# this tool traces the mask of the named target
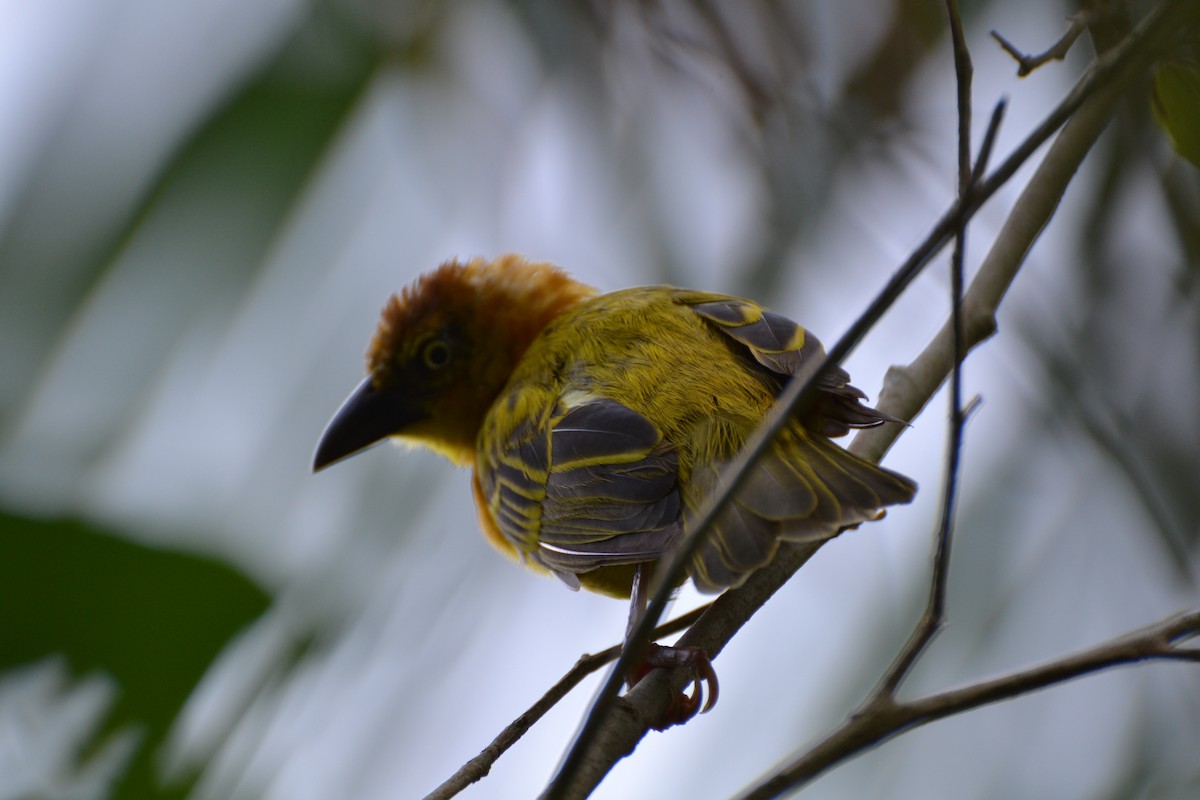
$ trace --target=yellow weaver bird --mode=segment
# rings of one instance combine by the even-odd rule
[[[744,298],[659,286],[635,288],[602,295],[553,266],[508,254],[494,260],[448,261],[388,301],[367,354],[367,377],[338,410],[319,441],[314,460],[315,471],[388,438],[422,444],[473,470],[473,493],[483,534],[500,551],[539,571],[553,573],[569,586],[632,599],[631,625],[645,600],[643,588],[654,564],[672,549],[717,489],[719,470],[735,456],[793,374],[824,356],[820,342],[797,324]],[[882,515],[883,506],[910,502],[917,488],[910,479],[852,456],[827,437],[896,420],[863,404],[864,394],[837,368],[822,381],[818,398],[783,430],[711,529],[687,570],[697,589],[711,593],[736,585],[771,559],[782,541],[814,541]],[[693,694],[683,714],[695,712],[702,677],[715,700],[716,678],[701,654]],[[653,667],[689,661],[670,648],[651,651]]]

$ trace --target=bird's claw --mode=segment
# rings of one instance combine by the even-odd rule
[[[686,722],[698,713],[705,713],[715,705],[719,692],[718,680],[709,658],[704,651],[696,647],[673,647],[653,644],[648,645],[645,657],[630,679],[630,686],[635,685],[653,668],[684,668],[689,670],[691,690],[678,696],[659,723],[652,726],[657,730],[664,730],[672,726]],[[706,694],[707,698],[701,708],[701,700]],[[707,694],[703,689],[707,685]]]

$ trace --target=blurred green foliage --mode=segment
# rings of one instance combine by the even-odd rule
[[[92,743],[99,746],[106,735],[133,725],[141,727],[143,738],[116,796],[124,797],[185,797],[188,786],[160,787],[154,770],[158,751],[183,704],[217,654],[233,636],[266,611],[271,597],[241,572],[213,558],[146,547],[75,520],[37,520],[0,513],[0,657],[0,669],[6,670],[55,654],[65,654],[73,676],[81,677],[99,670],[117,681],[119,694]]]
[[[1163,61],[1155,69],[1154,115],[1159,125],[1167,132],[1176,151],[1194,165],[1200,166],[1200,65],[1193,62],[1172,59]]]
[[[167,219],[182,220],[194,230],[193,256],[211,255],[201,271],[186,263],[155,263],[143,272],[141,286],[168,285],[171,302],[152,292],[162,308],[182,312],[160,316],[149,337],[143,324],[138,337],[156,352],[136,365],[148,380],[156,366],[170,363],[173,340],[187,317],[207,307],[228,307],[244,295],[305,187],[344,124],[377,61],[378,53],[352,22],[320,3],[274,53],[186,136],[107,235],[93,236],[83,258],[67,270],[39,240],[36,227],[0,226],[0,257],[10,302],[38,311],[25,326],[10,317],[10,388],[21,392],[36,384],[22,366],[44,370],[69,329],[134,238]],[[118,696],[77,759],[82,765],[119,732],[137,731],[138,745],[113,797],[184,797],[190,792],[190,777],[168,787],[159,783],[160,748],[185,701],[230,638],[265,611],[271,597],[241,571],[217,559],[141,546],[117,531],[106,531],[75,519],[37,520],[0,507],[0,684],[15,671],[53,655],[65,656],[72,680],[100,674],[116,680]],[[99,459],[128,430],[126,421],[111,420],[87,460]],[[140,380],[113,389],[137,393],[143,388]],[[121,412],[136,416],[143,407],[130,401]],[[16,424],[19,414],[2,414],[0,420]],[[38,275],[58,275],[52,282]]]

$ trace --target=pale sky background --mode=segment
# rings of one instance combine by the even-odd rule
[[[436,18],[424,52],[374,69],[333,139],[286,202],[283,223],[262,228],[274,190],[254,191],[260,161],[216,144],[159,191],[134,224],[128,217],[202,123],[268,63],[280,83],[304,92],[343,80],[354,66],[329,26],[317,25],[292,62],[274,61],[314,6],[297,0],[248,4],[215,0],[54,0],[0,5],[0,505],[19,514],[80,515],[150,543],[220,556],[245,570],[277,596],[272,612],[232,644],[193,698],[178,729],[178,759],[208,764],[199,795],[214,798],[413,798],[433,789],[556,681],[579,657],[620,640],[627,607],[526,573],[489,550],[477,531],[466,475],[428,453],[381,447],[314,477],[308,466],[322,426],[363,373],[362,354],[385,298],[446,258],[516,251],[555,263],[604,290],[664,281],[741,294],[754,291],[741,269],[767,232],[769,212],[756,139],[733,77],[718,60],[651,36],[632,10],[614,14],[605,53],[548,56],[530,39],[530,17],[561,25],[570,15],[477,0],[435,13],[424,4],[336,3],[342,26],[371,26],[398,44]],[[963,388],[985,401],[967,429],[960,525],[950,597],[950,627],[915,673],[908,692],[946,688],[1073,651],[1198,602],[1147,532],[1147,516],[1115,469],[1078,430],[1058,422],[1033,351],[1084,324],[1079,225],[1101,178],[1085,169],[1000,310],[1000,335],[969,359]],[[717,709],[681,728],[648,736],[595,793],[595,798],[726,797],[844,717],[907,635],[922,600],[942,475],[946,398],[938,395],[884,462],[922,484],[917,501],[826,546],[714,662],[723,690]],[[791,3],[808,37],[806,83],[791,87],[799,116],[815,224],[786,248],[771,295],[754,298],[799,321],[831,346],[951,201],[955,185],[953,75],[944,39],[905,87],[895,128],[832,166],[839,133],[826,112],[889,26],[885,3]],[[834,771],[804,791],[805,798],[1109,797],[1141,746],[1182,797],[1199,779],[1200,673],[1174,664],[1113,672],[929,726]],[[993,27],[1035,50],[1062,31],[1063,7],[1028,1],[989,4],[967,19],[976,68],[977,138],[994,101],[1011,101],[995,159],[1007,154],[1079,76],[1086,51],[1023,80],[986,34]],[[1141,272],[1125,294],[1133,318],[1171,320],[1174,247],[1154,185],[1132,184],[1110,252]],[[846,364],[856,384],[876,398],[887,365],[910,361],[946,319],[948,280],[944,255],[917,282]],[[551,776],[600,678],[575,691],[462,797],[533,797]],[[1114,371],[1167,397],[1193,349],[1169,326],[1151,354],[1130,337],[1114,341]],[[246,698],[244,689],[297,632],[316,628],[326,637],[286,679]],[[981,212],[970,230],[968,270],[978,264],[1026,176],[1025,170]],[[66,308],[62,289],[109,253],[83,302]],[[73,700],[86,720],[115,689],[99,676]],[[28,700],[24,723],[44,731],[49,753],[57,707]],[[0,676],[0,717],[28,687]],[[1178,420],[1178,441],[1200,441],[1194,412]],[[701,602],[686,589],[675,612]],[[1175,519],[1195,538],[1196,518]],[[65,766],[45,757],[46,777]]]

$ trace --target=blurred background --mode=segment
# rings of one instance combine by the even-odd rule
[[[580,656],[620,641],[627,608],[526,573],[490,550],[477,531],[466,475],[426,452],[381,448],[313,477],[309,460],[324,423],[363,374],[363,352],[386,297],[444,259],[515,251],[556,263],[605,290],[658,281],[752,296],[834,342],[951,201],[956,186],[954,78],[942,3],[931,0],[771,2],[420,2],[401,0],[47,0],[4,3],[0,21],[0,714],[0,797],[396,798],[428,793],[554,683]],[[1073,651],[1197,603],[1200,538],[1200,176],[1153,124],[1145,86],[1133,94],[1082,170],[999,313],[1000,334],[968,360],[964,392],[984,399],[967,432],[961,510],[949,596],[950,626],[912,676],[908,693],[956,686]],[[923,484],[917,502],[826,546],[720,655],[721,702],[711,714],[642,742],[595,797],[725,797],[839,721],[877,678],[910,630],[923,602],[942,471],[946,408],[939,394],[884,462]],[[828,774],[804,792],[815,798],[1182,798],[1200,795],[1200,672],[1176,663],[1115,671],[919,729]],[[995,161],[1010,151],[1080,75],[1093,55],[1086,34],[1066,59],[1023,78],[986,33],[994,28],[1028,52],[1054,44],[1074,3],[973,0],[962,5],[976,68],[976,146],[993,103],[1010,98]],[[946,256],[934,263],[846,364],[857,384],[876,397],[887,365],[912,360],[949,313]],[[551,776],[600,679],[597,675],[552,712],[463,797],[533,797]],[[968,271],[978,264],[1030,170],[985,206],[969,230]],[[676,613],[703,601],[685,589]]]

